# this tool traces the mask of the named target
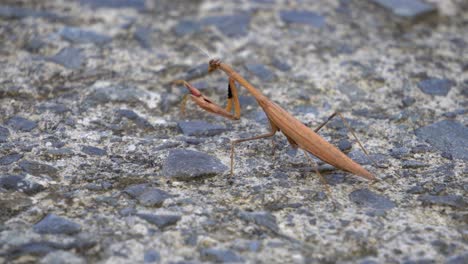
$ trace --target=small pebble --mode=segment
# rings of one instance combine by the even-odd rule
[[[215,248],[209,248],[205,249],[202,249],[200,253],[201,257],[204,261],[207,261],[217,263],[240,263],[244,262],[244,259],[236,253],[234,251],[225,249]]]
[[[158,226],[158,228],[163,229],[169,226],[177,224],[177,222],[181,219],[181,215],[168,215],[170,214],[165,215],[157,214],[159,215],[153,214],[148,214],[138,213],[140,214],[135,214],[139,217],[154,225]]]
[[[248,71],[252,73],[260,79],[267,82],[269,81],[273,81],[276,77],[265,65],[261,64],[246,64],[246,67]]]
[[[447,195],[443,196],[429,195],[423,195],[418,198],[424,205],[433,204],[431,205],[451,206],[453,207],[462,209],[467,207],[467,202],[466,202],[464,197],[459,195]]]
[[[9,119],[5,122],[5,125],[9,126],[13,129],[17,131],[26,132],[28,132],[36,128],[37,127],[37,123],[28,119],[18,116],[16,116]]]
[[[82,146],[81,151],[86,154],[92,156],[103,156],[107,155],[107,151],[103,149],[97,147],[89,146]]]
[[[152,33],[152,29],[151,28],[143,27],[138,27],[135,32],[134,35],[135,40],[139,43],[141,47],[145,49],[150,50],[152,49],[152,44],[153,42],[151,38]]]
[[[144,192],[139,195],[137,199],[138,199],[139,203],[144,206],[155,207],[161,207],[164,201],[165,200],[171,196],[166,192],[162,190],[155,188],[146,188]]]
[[[275,216],[268,212],[241,212],[239,216],[240,216],[240,218],[249,222],[253,222],[258,225],[266,228],[272,231],[277,232],[278,232],[279,228],[277,224]]]
[[[205,18],[200,22],[204,25],[211,25],[216,26],[221,33],[229,37],[242,37],[248,35],[249,26],[251,18],[251,15],[247,13],[242,13],[238,14],[222,16],[214,16]]]
[[[205,122],[206,121],[180,121],[182,122],[178,122],[178,126],[182,132],[185,136],[215,136],[220,134],[226,131],[226,127]]]
[[[33,161],[25,160],[19,161],[19,165],[23,171],[30,174],[35,176],[46,175],[53,177],[57,176],[58,172],[58,171],[55,167],[45,164]]]
[[[450,153],[452,157],[457,159],[468,160],[468,128],[459,122],[452,120],[444,120],[416,129],[415,132],[416,136],[421,140],[426,141],[434,147],[443,152]]]
[[[115,9],[124,8],[131,8],[143,11],[146,7],[146,5],[145,0],[130,0],[132,1],[126,0],[79,0],[80,3],[84,5],[88,5],[93,8],[117,8]]]
[[[170,150],[169,155],[163,165],[163,169],[162,174],[167,177],[185,181],[208,177],[210,177],[221,174],[228,169],[221,161],[217,158],[201,152],[190,150],[180,149]]]
[[[35,232],[43,234],[65,234],[69,235],[77,233],[81,231],[81,226],[78,224],[70,220],[54,214],[49,214],[39,222],[35,224],[33,228]]]
[[[63,66],[70,69],[77,69],[81,67],[85,62],[85,58],[83,57],[82,53],[79,49],[71,47],[66,47],[61,50],[55,55],[51,57],[48,57],[47,60]]]
[[[6,142],[10,134],[9,130],[5,127],[0,126],[0,143],[2,143]]]
[[[406,160],[402,162],[402,168],[410,169],[414,169],[421,168],[429,166],[429,165],[420,161],[414,160]]]
[[[367,189],[359,189],[350,193],[349,196],[350,200],[360,206],[384,211],[392,209],[396,207],[396,204],[388,198],[382,195],[373,192]]]
[[[155,263],[159,262],[161,258],[159,252],[153,249],[151,249],[146,251],[145,250],[144,257],[144,263]]]
[[[23,192],[29,195],[33,195],[42,191],[46,188],[45,187],[38,183],[27,180],[26,180],[24,176],[14,175],[7,175],[5,176],[0,176],[0,188],[5,188],[3,189],[18,191]]]
[[[0,166],[10,165],[11,164],[19,160],[23,157],[23,155],[18,153],[10,153],[10,154],[0,157]]]
[[[59,33],[64,39],[73,43],[93,43],[97,45],[102,45],[107,43],[111,41],[112,39],[106,35],[97,33],[93,31],[81,29],[82,28],[67,27],[63,27],[59,32]]]
[[[287,23],[305,24],[316,28],[321,28],[325,26],[325,17],[316,13],[311,11],[295,10],[291,10],[285,11],[287,10],[283,11],[280,11],[280,16],[283,21]]]
[[[409,18],[414,18],[436,11],[435,7],[432,5],[420,0],[371,0],[374,2],[389,10],[398,16]]]
[[[423,92],[430,95],[439,96],[446,96],[454,84],[451,80],[445,79],[434,78],[431,78],[420,81],[418,84],[418,86],[421,90]]]

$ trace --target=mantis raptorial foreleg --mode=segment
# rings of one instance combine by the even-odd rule
[[[238,120],[240,117],[240,104],[237,89],[235,82],[235,80],[231,78],[229,78],[228,91],[228,98],[227,105],[225,109],[227,112],[231,112],[232,106],[233,104],[234,106],[234,115]]]

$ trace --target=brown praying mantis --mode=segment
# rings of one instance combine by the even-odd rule
[[[226,73],[229,77],[227,106],[224,108],[214,103],[188,82],[181,80],[174,82],[184,84],[190,93],[185,96],[182,105],[183,110],[185,107],[185,103],[189,97],[200,107],[207,111],[224,117],[229,119],[236,120],[240,119],[240,105],[237,91],[236,82],[241,86],[247,89],[256,100],[267,116],[271,127],[270,133],[268,133],[248,138],[233,140],[231,142],[231,177],[233,174],[235,145],[242,142],[272,137],[278,132],[282,132],[286,137],[292,147],[302,149],[322,181],[326,186],[326,181],[320,173],[315,163],[308,154],[309,152],[321,160],[335,167],[375,182],[377,179],[373,174],[351,159],[336,147],[316,133],[333,118],[338,115],[343,121],[345,125],[355,138],[366,155],[368,154],[343,116],[337,112],[333,113],[326,121],[317,128],[313,130],[306,126],[292,115],[278,105],[270,100],[251,84],[228,65],[222,62],[218,59],[213,59],[209,61],[208,73],[219,69]]]

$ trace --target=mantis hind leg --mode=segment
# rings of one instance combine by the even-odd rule
[[[346,127],[347,129],[353,136],[364,153],[367,157],[374,165],[374,166],[378,167],[378,166],[374,160],[369,156],[368,152],[356,135],[353,129],[352,128],[340,112],[335,112],[327,118],[327,120],[317,127],[314,131],[315,132],[317,132],[323,127],[336,116],[339,116],[343,123]]]
[[[329,186],[326,180],[323,176],[319,171],[318,168],[318,164],[310,157],[308,152],[303,149],[302,149],[304,154],[307,158],[311,164],[311,165],[314,169],[317,175],[319,176],[320,180],[325,187],[326,190],[329,195],[331,196],[331,191]]]
[[[276,132],[277,131],[272,129],[272,131],[268,133],[253,137],[243,139],[239,139],[231,141],[231,145],[230,162],[231,167],[230,171],[230,175],[233,176],[234,160],[235,149],[235,145],[239,143],[249,141],[261,139],[271,137],[275,135]]]
[[[243,139],[239,139],[231,141],[231,145],[230,162],[231,167],[230,170],[230,175],[233,176],[234,161],[235,147],[236,144],[243,142],[255,140],[266,138],[273,137],[279,129],[278,128],[270,119],[270,123],[271,129],[269,133],[264,134],[248,138]],[[273,151],[274,149],[274,142],[272,138]]]

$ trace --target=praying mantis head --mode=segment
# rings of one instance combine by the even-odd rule
[[[220,67],[221,61],[220,59],[213,59],[209,61],[209,63],[208,72],[210,73],[216,70]]]

